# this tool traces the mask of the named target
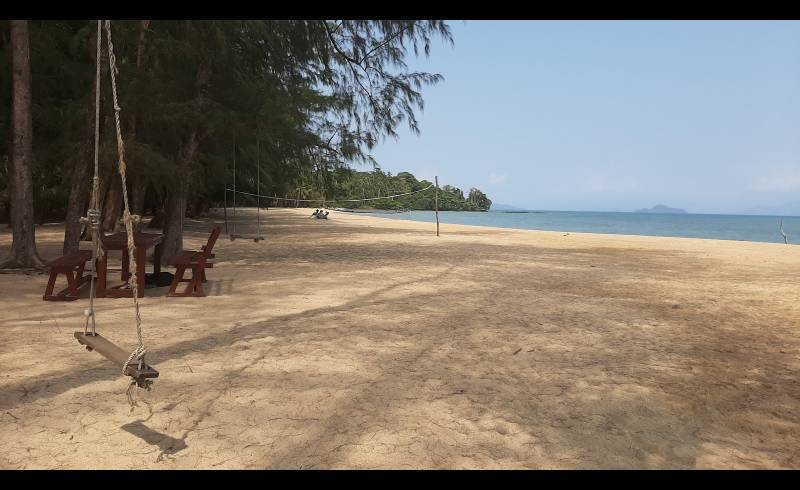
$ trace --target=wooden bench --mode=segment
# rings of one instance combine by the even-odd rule
[[[213,263],[208,261],[216,255],[211,253],[215,243],[221,232],[221,227],[217,226],[212,230],[207,243],[198,251],[184,250],[167,260],[167,264],[172,265],[176,267],[176,272],[167,295],[170,297],[204,297],[203,283],[207,281],[205,273],[205,268],[213,268]],[[183,282],[189,283],[184,291],[180,293],[176,291],[178,285]],[[184,276],[188,268],[192,274],[191,278],[185,279]]]
[[[85,266],[87,261],[91,260],[91,251],[85,250],[81,250],[68,254],[49,263],[50,271],[50,275],[43,299],[47,301],[71,301],[79,299],[79,294],[78,289],[83,285],[91,280],[91,275],[83,276]],[[67,288],[53,295],[53,291],[58,274],[65,274],[67,282]]]

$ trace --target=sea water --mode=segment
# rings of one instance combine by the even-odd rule
[[[446,223],[522,229],[555,231],[698,238],[783,243],[784,239],[779,230],[781,218],[790,243],[800,243],[800,217],[703,214],[661,214],[618,212],[534,211],[501,211],[473,212],[439,211],[440,223]],[[419,221],[435,223],[434,211],[411,211],[404,213],[375,213],[375,215],[386,218]]]

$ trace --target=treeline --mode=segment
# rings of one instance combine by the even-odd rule
[[[165,233],[165,254],[182,248],[182,216],[200,213],[222,200],[226,181],[230,183],[232,158],[237,157],[237,183],[253,188],[260,179],[262,194],[291,195],[312,188],[332,196],[344,191],[335,187],[339,177],[355,164],[375,165],[370,150],[404,124],[417,133],[416,112],[423,107],[422,88],[443,80],[440,75],[409,70],[406,63],[408,56],[429,54],[433,40],[453,41],[447,23],[436,20],[240,20],[143,20],[111,22],[116,65],[122,130],[125,142],[130,203],[134,214],[153,214]],[[33,222],[66,219],[65,251],[76,250],[81,232],[80,217],[86,215],[92,178],[94,145],[96,21],[83,20],[7,21],[0,26],[0,137],[0,220],[12,224],[15,242],[22,243],[17,233],[32,234]],[[103,230],[110,231],[117,227],[122,210],[121,183],[116,171],[117,156],[108,57],[104,31],[100,92],[100,181]],[[37,256],[33,240],[26,240],[27,256],[14,247],[16,265]]]
[[[319,189],[311,184],[298,187],[293,194],[287,193],[275,200],[262,200],[260,205],[313,207],[323,204],[329,207],[340,207],[357,209],[410,210],[434,210],[436,196],[432,181],[419,180],[409,172],[401,172],[394,176],[377,168],[370,172],[357,171],[349,168],[341,168],[332,172],[330,186],[325,189]],[[439,210],[466,211],[489,211],[492,201],[476,187],[471,189],[465,198],[463,191],[450,185],[445,185],[439,188],[438,197]],[[237,202],[241,205],[255,206],[258,201],[253,197],[237,193]],[[246,189],[239,187],[240,191],[256,194],[257,189]],[[414,192],[413,194],[390,198],[386,197]]]
[[[425,180],[417,180],[415,176],[407,172],[401,172],[394,176],[377,169],[372,172],[359,172],[348,170],[341,171],[344,176],[336,198],[347,199],[362,199],[366,197],[378,197],[420,191],[409,195],[388,199],[352,203],[346,202],[342,203],[342,207],[359,208],[370,208],[390,210],[434,210],[436,197],[432,182]],[[467,197],[456,187],[445,185],[440,187],[438,194],[438,210],[467,211],[488,211],[492,202],[478,189],[472,188]]]

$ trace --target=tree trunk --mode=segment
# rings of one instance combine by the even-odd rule
[[[206,213],[210,210],[210,203],[203,198],[199,197],[196,197],[188,203],[187,214],[188,217],[193,218],[200,216]]]
[[[135,215],[142,215],[148,182],[146,177],[141,170],[141,165],[137,168],[135,168],[130,180],[129,198],[131,199],[131,213]],[[140,77],[143,70],[145,39],[145,34],[151,21],[147,20],[142,20],[137,46],[136,65],[136,77]],[[130,123],[130,131],[129,135],[130,141],[136,141],[136,137],[138,113],[136,105],[133,105],[130,109],[131,116]]]
[[[111,178],[111,184],[105,197],[102,214],[102,228],[103,232],[116,232],[118,228],[120,219],[122,215],[123,202],[121,178],[118,174],[114,174]]]
[[[183,246],[182,240],[183,236],[183,221],[186,210],[187,192],[187,184],[185,180],[181,181],[169,196],[165,207],[163,233],[164,233],[163,248],[163,257],[169,257],[174,255],[182,250]]]
[[[82,226],[80,219],[84,214],[84,208],[89,191],[89,179],[88,181],[90,155],[85,146],[75,163],[71,180],[71,184],[65,219],[65,233],[63,245],[63,253],[66,254],[79,250]]]
[[[195,206],[195,210],[198,215],[203,215],[207,214],[210,210],[210,202],[201,198],[196,200]]]
[[[13,194],[13,181],[12,177],[13,171],[13,159],[6,158],[8,157],[4,158],[6,165],[8,181],[6,191],[6,197],[8,218],[8,222],[7,229],[13,229],[13,223],[11,219],[11,197]]]
[[[162,229],[163,231],[165,220],[165,210],[166,206],[162,205],[157,209],[153,212],[153,218],[148,224],[148,228],[157,229]]]
[[[11,20],[10,25],[12,60],[12,135],[12,161],[10,177],[11,187],[11,200],[12,245],[10,257],[0,267],[5,268],[43,268],[44,264],[37,251],[35,241],[32,175],[31,165],[32,159],[32,123],[31,100],[30,44],[27,20]]]
[[[93,165],[94,127],[95,112],[93,108],[95,101],[95,92],[97,88],[93,87],[87,121],[88,133],[87,139],[80,149],[81,153],[75,163],[73,171],[65,219],[65,234],[63,246],[63,253],[65,254],[79,250],[83,226],[79,219],[84,216],[87,205],[91,207],[91,191],[92,181],[89,176]]]
[[[200,146],[201,135],[200,128],[196,126],[191,128],[178,160],[177,170],[178,184],[169,195],[165,206],[164,225],[163,256],[168,257],[177,253],[183,248],[183,223],[186,211],[191,167],[194,163]],[[200,114],[205,103],[205,94],[211,73],[211,66],[202,62],[198,68],[195,87],[196,93],[194,104],[196,109]]]
[[[132,189],[130,189],[131,209],[131,213],[135,215],[143,215],[144,209],[144,204],[147,188],[147,181],[143,176],[138,176],[133,179]]]
[[[0,192],[0,223],[10,223],[10,219],[9,208],[8,203],[10,195],[10,185],[8,185],[7,188]],[[10,171],[5,174],[10,175]],[[9,165],[6,165],[8,170]]]
[[[81,154],[75,164],[72,176],[65,221],[65,235],[63,247],[64,254],[79,250],[80,240],[90,238],[91,231],[88,226],[84,228],[79,219],[85,215],[85,210],[91,207],[91,188],[93,184],[90,176],[93,172],[93,161],[95,122],[95,107],[97,88],[97,80],[93,80],[89,102],[87,106],[87,138],[81,149]],[[108,72],[107,52],[102,51],[100,61],[101,81]],[[101,201],[103,194],[99,194]],[[93,39],[96,41],[96,35]]]
[[[168,257],[178,253],[183,247],[182,241],[183,235],[183,223],[187,207],[188,185],[187,178],[188,170],[196,155],[199,147],[199,143],[196,130],[192,130],[188,138],[178,162],[179,183],[169,195],[165,208],[164,225],[163,256]]]

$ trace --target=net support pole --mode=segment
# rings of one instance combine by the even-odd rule
[[[224,195],[224,209],[223,207],[224,213],[225,229],[225,233],[229,235],[228,229],[227,210],[227,183],[225,184]]]
[[[439,221],[438,198],[438,176],[435,176],[435,205],[436,227],[436,235],[438,238],[439,234]]]
[[[260,208],[260,174],[261,170],[260,163],[260,139],[257,139],[257,235],[260,239],[261,235]]]
[[[236,154],[235,135],[234,133],[233,142],[233,213],[232,226],[233,234],[236,235],[236,227],[235,229],[236,221]]]

